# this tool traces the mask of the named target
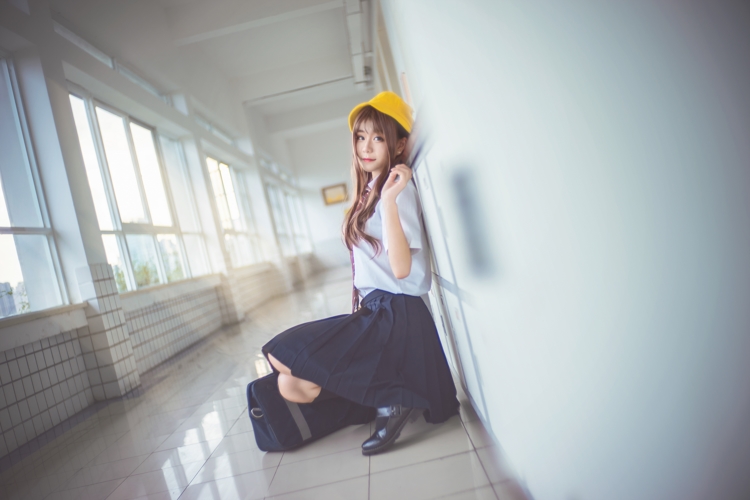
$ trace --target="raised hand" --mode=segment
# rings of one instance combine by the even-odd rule
[[[404,164],[398,164],[392,168],[385,183],[381,192],[381,199],[385,202],[394,202],[399,193],[403,190],[411,179],[412,175],[412,170]]]

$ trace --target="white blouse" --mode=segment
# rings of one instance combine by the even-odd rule
[[[379,200],[372,217],[365,224],[365,232],[380,241],[382,245],[379,254],[367,241],[361,241],[353,249],[355,272],[354,284],[363,297],[376,289],[382,290],[397,294],[405,294],[420,297],[429,291],[431,284],[427,239],[422,225],[421,208],[416,188],[413,182],[409,182],[402,192],[396,198],[400,222],[412,254],[412,263],[410,273],[406,278],[398,279],[393,274],[387,255],[389,243],[382,226],[382,205]]]

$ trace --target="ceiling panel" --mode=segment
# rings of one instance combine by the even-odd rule
[[[349,55],[343,9],[334,9],[301,18],[292,19],[198,42],[192,45],[204,53],[229,76],[249,75],[313,60],[337,57],[348,59]]]

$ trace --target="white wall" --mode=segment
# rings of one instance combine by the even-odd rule
[[[421,113],[429,108],[434,145],[427,163],[441,212],[427,215],[443,220],[456,283],[469,299],[462,302],[481,388],[472,395],[531,493],[538,499],[661,499],[750,498],[750,362],[750,317],[746,311],[750,288],[750,196],[750,145],[748,6],[730,2],[622,2],[606,5],[583,2],[538,5],[476,0],[465,2],[416,0],[411,2],[382,1],[397,66],[407,73]],[[460,204],[456,187],[457,174],[470,179],[469,196]],[[485,237],[472,241],[470,228],[478,227]],[[477,251],[486,258],[486,266],[476,266]]]
[[[324,266],[330,267],[349,264],[349,256],[341,237],[341,229],[345,210],[348,206],[348,202],[325,206],[321,191],[323,187],[345,182],[351,195],[351,134],[345,120],[341,120],[341,124],[336,127],[287,140],[288,147],[298,181],[311,231],[316,256]]]

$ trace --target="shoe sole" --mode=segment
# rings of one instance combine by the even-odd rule
[[[386,450],[391,447],[400,436],[401,432],[408,422],[415,422],[422,413],[417,409],[412,409],[410,415],[405,419],[403,421],[401,425],[397,430],[394,437],[384,443],[380,446],[366,451],[362,450],[363,455],[368,456],[380,453]]]

